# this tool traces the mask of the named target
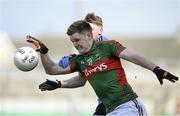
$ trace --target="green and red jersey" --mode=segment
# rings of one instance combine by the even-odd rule
[[[113,40],[108,41],[94,42],[92,46],[90,51],[88,53],[74,57],[70,62],[71,73],[72,72],[78,71],[84,76],[82,77],[89,81],[95,92],[99,98],[102,101],[106,108],[107,113],[110,112],[118,106],[124,103],[134,99],[138,96],[134,93],[130,85],[128,84],[124,70],[121,64],[121,62],[119,56],[121,52],[126,48],[118,42]]]

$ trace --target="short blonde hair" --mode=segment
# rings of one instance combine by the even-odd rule
[[[85,21],[89,22],[87,23],[92,23],[98,25],[99,26],[103,26],[102,18],[98,16],[93,13],[88,13],[85,18]]]

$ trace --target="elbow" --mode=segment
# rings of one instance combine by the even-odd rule
[[[49,71],[44,71],[47,73],[45,74],[51,75],[55,75],[53,73]]]
[[[56,65],[53,65],[51,66],[43,68],[45,69],[46,74],[51,75],[56,75],[60,72],[59,71]]]
[[[80,84],[78,85],[77,85],[74,87],[71,88],[77,88],[82,87],[86,84]]]
[[[54,71],[50,70],[45,70],[45,73],[49,75],[57,75]]]
[[[81,87],[85,86],[85,83],[87,82],[84,82],[80,84],[80,88]]]
[[[46,71],[46,74],[51,75],[55,75],[51,72]]]
[[[82,84],[80,85],[78,86],[81,87],[82,87],[86,84]]]

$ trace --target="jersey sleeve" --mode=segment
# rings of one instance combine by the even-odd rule
[[[108,41],[110,42],[109,47],[108,47],[111,53],[111,55],[118,57],[119,57],[120,53],[125,49],[127,48],[118,42],[114,40],[110,40],[112,41]]]
[[[110,39],[104,36],[100,36],[96,41],[98,42],[102,41],[106,41]]]
[[[77,57],[73,57],[70,61],[69,63],[70,67],[70,72],[74,72],[79,70],[78,69]]]

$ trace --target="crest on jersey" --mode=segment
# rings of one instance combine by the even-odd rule
[[[88,60],[87,58],[88,65],[92,65],[92,58],[91,56]]]
[[[85,64],[86,63],[82,60],[81,59],[81,64]]]
[[[98,53],[95,55],[97,60],[99,60],[101,58],[99,54]]]

